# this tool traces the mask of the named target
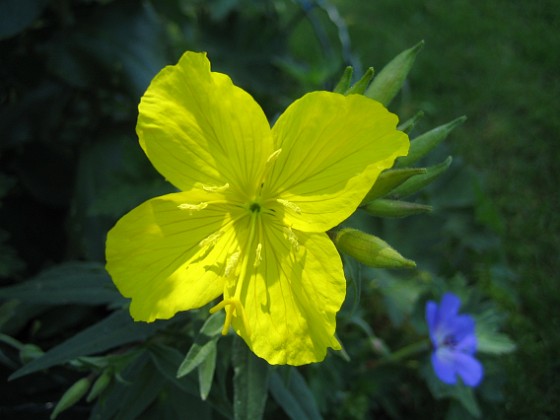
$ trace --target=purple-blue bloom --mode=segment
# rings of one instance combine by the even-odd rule
[[[455,384],[457,380],[456,375],[460,376],[464,384],[471,387],[477,386],[483,378],[483,368],[480,362],[473,356],[476,351],[477,345],[474,320],[471,316],[458,314],[461,303],[460,298],[451,293],[445,293],[440,304],[430,301],[426,304],[426,319],[428,324],[430,336],[434,349],[431,356],[431,360],[434,371],[440,380],[448,384]]]

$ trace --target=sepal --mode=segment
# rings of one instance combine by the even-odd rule
[[[373,67],[369,67],[360,80],[358,81],[348,89],[347,89],[345,93],[346,95],[353,94],[363,94],[369,85],[374,75],[374,71]]]
[[[56,419],[59,414],[64,411],[76,404],[87,392],[89,389],[92,381],[88,378],[82,378],[76,382],[64,393],[51,414],[50,419],[52,420]]]
[[[353,67],[351,66],[347,66],[344,71],[344,72],[339,81],[333,90],[333,92],[343,94],[345,94],[350,87],[351,80],[353,75]]]

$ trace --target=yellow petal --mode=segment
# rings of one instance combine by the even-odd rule
[[[313,92],[294,102],[280,117],[273,128],[274,148],[281,151],[268,178],[266,194],[270,197],[276,197],[280,203],[285,204],[285,223],[295,229],[311,232],[325,231],[337,225],[353,213],[373,184],[380,172],[392,166],[396,157],[407,155],[409,143],[407,135],[395,129],[399,118],[386,110],[380,103],[360,95],[345,96],[328,92]]]
[[[340,345],[334,335],[336,326],[336,314],[340,308],[345,296],[345,282],[341,260],[334,246],[325,233],[287,232],[277,225],[264,224],[261,239],[260,257],[249,282],[244,285],[240,300],[245,312],[243,316],[234,317],[232,325],[256,355],[265,359],[271,364],[282,364],[299,365],[321,361],[326,357],[327,348],[340,349]],[[245,325],[242,318],[248,323],[248,329]]]
[[[233,84],[230,78],[223,74],[210,71],[210,64],[204,53],[185,52],[177,65],[164,68],[152,81],[140,103],[137,130],[141,145],[149,159],[159,172],[181,190],[188,190],[196,186],[220,187],[228,183],[233,190],[249,194],[253,194],[265,161],[273,151],[269,124],[261,108],[248,93]]]
[[[235,233],[232,227],[228,206],[214,201],[220,198],[220,194],[195,191],[167,195],[148,200],[124,216],[108,233],[106,248],[107,269],[120,292],[126,297],[132,298],[130,310],[133,319],[151,322],[156,319],[168,319],[178,312],[203,306],[221,294],[224,288],[223,274],[228,256],[236,246]]]

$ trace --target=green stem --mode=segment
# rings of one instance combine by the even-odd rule
[[[430,348],[430,342],[428,338],[426,338],[418,342],[410,344],[383,358],[377,363],[377,366],[382,365],[398,362],[411,356],[420,353],[424,352]]]

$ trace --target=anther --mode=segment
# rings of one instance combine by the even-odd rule
[[[208,246],[215,246],[215,245],[219,239],[223,234],[221,230],[210,235],[206,238],[199,242],[199,247],[204,248]]]
[[[262,254],[261,256],[262,250],[262,243],[258,243],[256,249],[255,254],[254,268],[257,268],[260,264],[262,260]]]
[[[283,199],[276,199],[277,202],[288,208],[292,210],[298,214],[301,214],[301,210],[298,206],[291,202]]]
[[[229,277],[231,273],[235,270],[238,264],[240,253],[240,251],[237,251],[230,256],[227,262],[227,264],[225,270],[225,277]]]
[[[208,206],[208,202],[202,202],[198,204],[183,203],[185,204],[179,204],[178,208],[182,210],[189,210],[189,214],[192,215],[194,211],[199,211],[204,209]]]
[[[229,183],[224,184],[226,185],[218,186],[211,186],[203,185],[202,187],[205,191],[210,192],[223,192],[229,188]]]
[[[285,227],[284,226],[283,231],[291,245],[293,249],[297,252],[299,251],[299,243],[297,238],[290,227]]]

